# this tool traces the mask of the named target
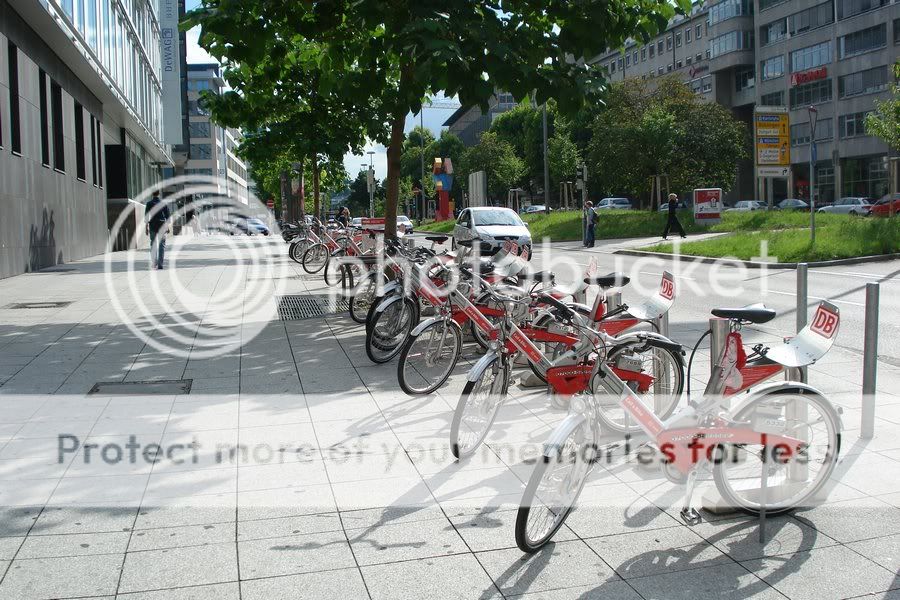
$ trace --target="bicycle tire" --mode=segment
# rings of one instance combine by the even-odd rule
[[[325,244],[317,243],[309,247],[303,255],[302,265],[305,271],[309,274],[313,274],[317,273],[323,268],[329,257],[329,253]]]
[[[349,311],[351,319],[355,322],[361,324],[366,324],[368,314],[375,302],[375,293],[377,290],[377,284],[374,273],[368,276],[357,285],[349,301]]]
[[[349,269],[349,266],[342,264],[340,259],[346,255],[346,250],[338,249],[329,255],[322,270],[325,283],[331,287],[337,285],[341,280],[341,276],[345,268]]]
[[[414,301],[408,297],[384,311],[376,314],[375,321],[366,336],[366,354],[373,363],[380,364],[388,362],[395,357],[402,351],[404,343],[416,325]],[[391,319],[396,317],[397,323],[387,325],[387,331],[381,333],[377,327],[381,319]],[[399,309],[400,315],[395,314]]]
[[[490,430],[500,409],[505,402],[509,373],[499,356],[485,368],[477,381],[469,381],[465,384],[456,408],[451,426],[450,439],[451,451],[456,459],[468,458],[473,455],[483,442]],[[485,375],[493,376],[487,393],[489,400],[496,399],[493,405],[487,405],[488,414],[482,416],[482,422],[481,431],[474,431],[474,439],[469,443],[461,443],[461,437],[472,429],[466,419],[467,411],[472,405],[473,393],[481,391],[486,380]],[[485,405],[475,406],[475,411],[480,411]]]
[[[425,395],[433,392],[444,384],[452,373],[462,353],[463,342],[461,329],[457,323],[448,319],[431,323],[417,335],[412,335],[406,340],[398,362],[398,381],[401,388],[407,395]],[[450,363],[423,387],[415,387],[410,380],[414,381],[418,379],[427,380],[426,375],[419,369],[412,367],[415,372],[407,374],[411,355],[419,342],[425,340],[427,335],[434,335],[434,330],[441,327],[447,328],[446,332],[441,332],[441,341],[445,341],[448,337],[452,337],[452,348],[450,358]],[[443,354],[444,346],[439,351]]]

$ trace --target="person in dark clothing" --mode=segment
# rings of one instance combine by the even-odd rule
[[[595,241],[595,227],[599,218],[593,209],[593,205],[591,201],[586,201],[584,210],[586,229],[584,244],[586,248],[590,247],[590,248],[594,247]]]
[[[666,226],[662,235],[663,239],[667,239],[670,231],[675,230],[680,233],[681,238],[686,238],[686,234],[677,216],[678,204],[679,204],[677,195],[673,193],[668,196],[668,218]]]
[[[150,239],[150,248],[151,268],[155,269],[162,270],[164,265],[165,245],[166,244],[165,237],[167,232],[170,215],[168,205],[162,202],[158,192],[154,192],[151,198],[145,205],[145,217],[147,224],[147,229]]]

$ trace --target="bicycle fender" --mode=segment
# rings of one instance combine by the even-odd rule
[[[574,430],[583,424],[586,420],[586,415],[578,413],[570,413],[557,427],[551,434],[544,447],[543,455],[548,458],[554,458],[556,454]]]
[[[729,416],[733,417],[746,407],[749,403],[754,401],[764,395],[791,390],[799,389],[812,395],[815,395],[827,400],[826,396],[819,390],[805,383],[790,381],[782,381],[763,384],[757,387],[730,411]],[[841,412],[838,408],[832,407],[835,413],[838,426],[838,435],[844,430]],[[830,402],[826,403],[831,406]]]
[[[467,376],[467,380],[471,382],[478,381],[485,370],[491,366],[493,362],[499,359],[499,353],[493,350],[489,350],[470,370]]]
[[[393,295],[391,296],[385,296],[383,300],[379,303],[375,310],[376,314],[380,314],[384,312],[387,308],[399,301],[403,301],[404,297],[400,295]]]
[[[432,317],[424,321],[423,321],[416,326],[411,333],[411,337],[416,337],[421,334],[423,330],[434,323],[442,321],[444,319],[441,317]]]

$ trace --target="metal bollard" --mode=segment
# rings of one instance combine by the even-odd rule
[[[610,312],[614,310],[619,308],[622,304],[622,292],[612,292],[606,294],[606,312]]]
[[[407,248],[411,250],[415,248],[415,241],[413,238],[406,236],[403,241],[407,247]]]
[[[710,353],[710,372],[711,378],[715,373],[717,364],[725,349],[725,345],[728,334],[730,333],[729,320],[721,318],[710,318],[709,323],[711,332]]]
[[[660,362],[658,360],[654,362],[654,409],[658,415],[662,409],[662,404],[664,400],[664,396],[668,391],[668,387],[670,383],[670,374],[667,369],[662,374],[655,370]],[[669,320],[668,313],[664,313],[654,321],[660,334],[666,337],[669,337]],[[658,350],[653,352],[658,355]]]
[[[800,263],[797,265],[796,282],[796,293],[797,297],[796,308],[796,330],[798,334],[807,324],[808,320],[808,267],[807,263]],[[801,367],[798,371],[800,375],[799,380],[804,383],[808,383],[808,373],[806,367]]]
[[[874,435],[875,397],[876,393],[878,338],[880,283],[872,282],[866,284],[866,301],[864,351],[861,428],[860,439],[872,439]]]

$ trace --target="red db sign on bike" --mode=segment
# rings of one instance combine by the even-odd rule
[[[672,277],[669,273],[664,273],[661,281],[660,290],[660,294],[664,299],[669,300],[673,300],[675,293],[675,288],[674,281]]]
[[[839,316],[837,312],[830,309],[823,305],[820,305],[817,310],[810,326],[810,330],[827,339],[833,338],[837,330],[839,322]]]

